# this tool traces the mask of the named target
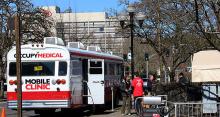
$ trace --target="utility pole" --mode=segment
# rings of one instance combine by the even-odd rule
[[[161,60],[161,52],[162,54],[161,49],[161,44],[160,35],[161,31],[160,26],[160,1],[158,0],[157,3],[158,1],[156,8],[157,6],[156,10],[157,18],[157,33],[156,37],[159,45],[158,44],[159,52],[159,59],[158,57],[159,61],[158,59],[159,66],[160,80],[161,82],[162,80],[162,75],[161,77],[162,72],[161,74],[162,69]]]
[[[146,78],[148,78],[149,74],[149,60],[147,60],[146,63]]]
[[[17,10],[17,14],[15,16],[15,31],[16,47],[16,67],[17,83],[17,117],[22,117],[22,90],[21,75],[21,51],[20,36],[20,23],[21,25],[20,20],[20,1],[18,0],[16,2]]]
[[[149,57],[148,53],[144,53],[146,54],[143,56],[145,56],[146,66],[146,78],[148,78],[149,74]]]
[[[134,12],[129,12],[130,20],[130,26],[131,40],[131,70],[132,80],[134,77],[134,51],[133,42],[134,34],[133,36],[134,24]]]

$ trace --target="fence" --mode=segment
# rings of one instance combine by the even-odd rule
[[[174,109],[170,111],[169,116],[170,117],[220,117],[220,103],[171,103],[169,106],[170,110],[171,108]]]
[[[136,110],[139,117],[156,117],[153,115],[158,115],[158,114],[162,117],[220,117],[220,103],[219,103],[215,101],[202,103],[201,101],[197,103],[198,102],[173,102],[167,101],[167,97],[166,95],[164,96],[156,95],[158,96],[146,97],[140,97],[135,100]],[[141,100],[143,101],[138,103],[137,99]],[[148,105],[147,108],[143,105],[147,104]]]

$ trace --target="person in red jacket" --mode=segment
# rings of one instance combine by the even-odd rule
[[[135,103],[135,107],[136,111],[140,110],[138,109],[141,105],[141,100],[140,99],[136,101],[136,98],[141,97],[142,97],[144,92],[143,91],[143,81],[139,74],[140,73],[136,73],[136,76],[133,78],[132,83],[133,92],[133,96]]]
[[[134,77],[132,81],[133,93],[134,98],[137,97],[142,97],[143,95],[143,81],[139,74],[137,73],[135,77]]]

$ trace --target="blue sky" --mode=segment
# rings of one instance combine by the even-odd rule
[[[106,10],[107,9],[111,8],[119,10],[122,9],[122,6],[119,6],[118,0],[31,0],[35,7],[36,6],[47,6],[56,5],[60,7],[62,12],[70,6],[74,12],[101,12]],[[130,0],[130,2],[136,1],[138,0]]]

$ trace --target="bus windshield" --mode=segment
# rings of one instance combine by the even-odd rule
[[[22,71],[21,69],[22,73],[22,76],[54,76],[55,72],[55,62],[22,62]],[[9,76],[16,76],[16,62],[12,62],[10,63],[9,64]]]

